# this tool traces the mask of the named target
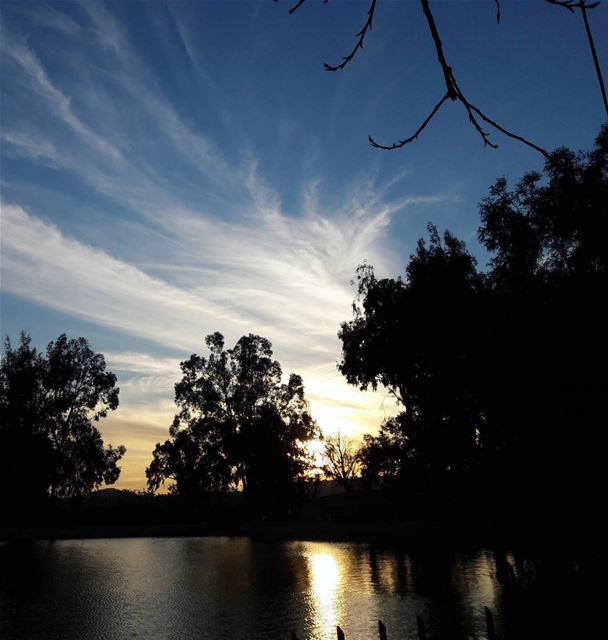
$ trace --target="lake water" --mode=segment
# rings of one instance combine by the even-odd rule
[[[483,549],[467,553],[432,550],[413,553],[366,544],[311,542],[256,542],[246,538],[144,538],[59,541],[0,546],[0,637],[4,640],[126,640],[134,638],[172,640],[290,640],[293,630],[301,640],[335,640],[337,624],[343,628],[347,640],[370,640],[378,638],[378,618],[387,626],[389,640],[413,640],[418,637],[416,615],[425,620],[429,640],[487,638],[484,607],[491,608],[499,638],[550,638],[555,627],[574,640],[600,629],[606,600],[605,579],[601,587],[573,561],[540,562],[510,553],[498,553]]]

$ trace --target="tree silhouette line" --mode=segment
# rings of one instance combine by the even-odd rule
[[[182,378],[175,386],[175,401],[179,410],[169,431],[170,438],[155,448],[152,461],[146,472],[149,488],[154,491],[167,480],[172,480],[171,492],[199,497],[210,491],[242,490],[249,500],[268,505],[281,505],[296,487],[298,481],[312,464],[310,454],[305,444],[320,434],[309,412],[302,379],[299,375],[291,374],[286,384],[281,382],[282,372],[280,364],[272,358],[271,344],[267,339],[251,334],[241,337],[232,349],[225,349],[223,336],[217,332],[206,337],[206,345],[210,352],[207,358],[194,354],[181,364]]]
[[[115,387],[116,375],[106,371],[105,358],[92,350],[85,338],[68,340],[65,334],[50,342],[44,354],[37,352],[26,333],[21,333],[18,347],[13,347],[7,336],[0,368],[0,452],[3,470],[8,481],[3,484],[2,493],[18,503],[35,501],[46,496],[57,497],[80,496],[104,484],[112,484],[118,479],[120,471],[117,464],[126,451],[124,446],[104,446],[101,435],[95,424],[118,406],[119,389]]]
[[[367,263],[358,268],[354,318],[341,324],[342,359],[337,366],[348,382],[362,389],[384,389],[395,397],[402,412],[383,422],[377,435],[366,435],[361,447],[340,435],[326,437],[323,471],[350,491],[354,477],[378,483],[398,495],[412,489],[478,493],[553,496],[557,501],[600,500],[606,485],[605,399],[607,395],[608,320],[605,302],[608,280],[608,126],[603,126],[592,151],[576,153],[562,147],[549,155],[541,172],[529,172],[513,187],[500,177],[480,205],[478,238],[491,257],[484,271],[460,239],[429,224],[429,237],[419,241],[402,277],[379,279]],[[182,377],[175,385],[177,412],[166,441],[157,444],[146,472],[149,492],[165,488],[176,495],[198,498],[212,494],[240,493],[259,514],[284,514],[307,492],[315,464],[308,443],[322,436],[307,403],[302,378],[293,373],[285,383],[268,339],[249,333],[228,349],[220,332],[206,336],[207,357],[194,354],[181,364]],[[84,338],[69,341],[64,334],[48,345],[45,355],[37,352],[24,332],[17,348],[7,339],[0,368],[0,453],[7,478],[2,490],[25,502],[39,497],[77,497],[117,480],[125,447],[105,447],[96,423],[119,405],[115,378]]]
[[[603,127],[592,152],[577,154],[562,148],[549,155],[542,173],[529,172],[511,189],[504,178],[499,178],[481,204],[478,237],[491,256],[489,269],[482,272],[463,242],[447,231],[442,235],[430,224],[428,241],[420,240],[403,278],[377,279],[370,265],[358,269],[358,296],[352,321],[341,324],[343,355],[339,368],[348,381],[363,389],[385,387],[398,401],[404,411],[384,423],[378,436],[366,436],[363,454],[365,473],[399,484],[418,483],[427,487],[448,487],[463,482],[495,489],[527,491],[544,490],[560,497],[602,492],[606,484],[605,398],[608,387],[605,362],[608,355],[606,296],[608,281],[608,166],[608,127]]]

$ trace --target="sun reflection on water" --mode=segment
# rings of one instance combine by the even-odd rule
[[[323,551],[310,551],[306,555],[310,576],[311,589],[310,593],[312,614],[311,627],[312,637],[325,638],[334,637],[336,627],[339,623],[342,613],[342,599],[341,595],[342,569],[337,558],[332,553]]]

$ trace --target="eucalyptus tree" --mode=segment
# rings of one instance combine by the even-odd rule
[[[119,478],[120,470],[117,464],[125,452],[125,446],[104,446],[102,436],[95,424],[118,406],[119,389],[115,387],[117,376],[107,371],[103,355],[94,352],[85,338],[68,340],[65,334],[50,342],[44,354],[37,352],[27,334],[21,333],[19,347],[14,348],[7,336],[0,368],[0,449],[3,469],[10,482],[5,485],[9,493],[31,497],[47,495],[58,497],[69,497],[84,494],[103,484],[112,484]]]
[[[378,436],[366,439],[363,454],[365,471],[375,469],[382,475],[399,475],[409,460],[415,460],[432,474],[443,476],[446,472],[465,471],[474,464],[477,453],[478,435],[484,428],[484,418],[476,392],[478,371],[476,365],[477,339],[482,325],[479,303],[483,297],[484,279],[477,270],[475,259],[468,253],[464,244],[447,231],[442,238],[435,227],[429,225],[430,242],[420,240],[408,266],[405,279],[377,279],[372,268],[366,264],[358,270],[358,299],[353,320],[342,324],[339,334],[342,344],[342,359],[338,367],[348,382],[364,390],[382,387],[394,396],[403,414],[384,422]]]
[[[382,424],[379,435],[365,437],[362,459],[364,473],[394,478],[408,476],[407,469],[422,471],[428,481],[465,476],[511,487],[559,487],[562,494],[584,490],[589,495],[606,484],[604,457],[608,440],[604,429],[608,347],[605,295],[608,285],[608,126],[603,127],[592,151],[578,154],[562,147],[549,155],[542,172],[529,172],[512,188],[500,177],[480,205],[481,224],[477,235],[491,257],[488,270],[482,273],[463,244],[447,231],[443,237],[430,225],[430,242],[420,241],[403,277],[378,279],[369,265],[360,266],[354,319],[341,325],[340,335],[343,351],[339,368],[348,381],[362,389],[383,387],[395,396],[404,411]]]
[[[225,349],[223,336],[217,332],[206,337],[207,357],[194,354],[181,364],[182,378],[175,386],[175,400],[178,410],[169,431],[169,439],[156,445],[151,463],[146,471],[149,489],[156,490],[167,481],[171,481],[171,491],[187,495],[200,495],[210,491],[244,490],[247,495],[259,497],[286,495],[311,464],[310,455],[305,443],[317,436],[317,426],[310,413],[300,375],[291,374],[286,382],[282,382],[282,368],[272,357],[271,343],[265,338],[251,334],[241,337],[232,349]]]
[[[603,126],[592,151],[577,153],[564,148],[554,151],[541,172],[528,172],[512,187],[501,177],[480,205],[481,223],[478,234],[491,256],[488,278],[491,305],[488,320],[495,338],[484,342],[488,357],[481,389],[492,426],[490,447],[502,452],[503,468],[522,471],[522,482],[557,483],[565,490],[584,487],[587,494],[606,483],[604,456],[608,442],[604,428],[608,349],[608,316],[605,303],[608,278],[608,126]]]

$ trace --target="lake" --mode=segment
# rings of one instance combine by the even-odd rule
[[[549,560],[484,549],[461,553],[434,549],[414,552],[368,544],[312,542],[257,542],[247,538],[205,537],[197,538],[140,538],[73,540],[8,544],[0,546],[0,636],[3,640],[26,639],[63,640],[191,639],[204,640],[290,640],[293,630],[301,640],[335,640],[337,624],[343,628],[347,640],[372,640],[378,637],[378,618],[387,626],[389,640],[416,640],[418,615],[426,622],[429,640],[487,638],[484,607],[491,609],[499,638],[550,638],[553,628],[577,638],[603,628],[602,609],[607,601],[606,581],[577,562],[552,554]]]

